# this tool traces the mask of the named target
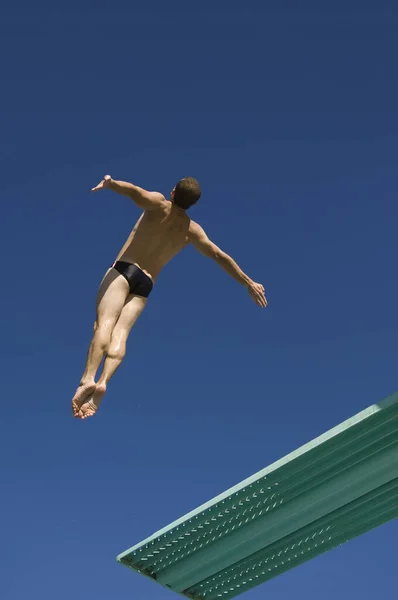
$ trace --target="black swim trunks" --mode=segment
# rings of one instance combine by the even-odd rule
[[[133,264],[122,261],[117,261],[113,264],[113,268],[117,270],[122,275],[123,275],[129,284],[130,288],[130,293],[136,295],[147,298],[151,292],[153,287],[153,283],[149,276],[146,275],[140,268]]]

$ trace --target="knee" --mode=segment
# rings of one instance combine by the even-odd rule
[[[110,346],[111,338],[111,332],[109,328],[105,327],[98,326],[98,323],[94,324],[95,338],[100,347],[102,351],[106,352]]]

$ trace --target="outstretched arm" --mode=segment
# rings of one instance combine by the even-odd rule
[[[108,188],[116,192],[129,197],[141,208],[145,210],[154,210],[161,207],[166,201],[165,197],[160,192],[151,192],[127,182],[121,181],[113,180],[110,175],[106,175],[98,185],[90,190],[93,192]]]
[[[237,263],[229,255],[224,252],[215,244],[210,240],[201,226],[191,221],[190,228],[188,236],[190,241],[199,252],[212,259],[237,281],[246,287],[251,297],[260,307],[267,307],[267,301],[264,294],[264,287],[260,284],[255,282],[241,270]]]

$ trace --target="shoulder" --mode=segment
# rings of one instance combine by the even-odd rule
[[[154,192],[149,192],[151,200],[160,208],[165,208],[170,204],[163,194],[159,192],[153,191]]]
[[[162,203],[169,203],[169,202],[166,198],[161,192],[153,191],[154,192],[150,192],[153,198],[154,199],[155,199]]]
[[[189,241],[196,247],[201,248],[207,246],[209,242],[207,235],[202,226],[195,222],[191,220],[189,227],[189,229],[187,237]]]
[[[169,203],[166,199],[164,195],[159,192],[152,191],[147,193],[145,206],[143,206],[146,213],[153,213],[158,215],[162,215],[167,211]]]
[[[190,220],[188,233],[189,237],[194,238],[199,236],[204,233],[204,231],[202,227],[196,222],[192,220]]]

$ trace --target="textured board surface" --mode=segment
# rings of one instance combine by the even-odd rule
[[[398,516],[398,392],[381,402],[365,410],[203,505],[118,556],[117,560],[128,567],[193,600],[230,599],[310,559]]]

